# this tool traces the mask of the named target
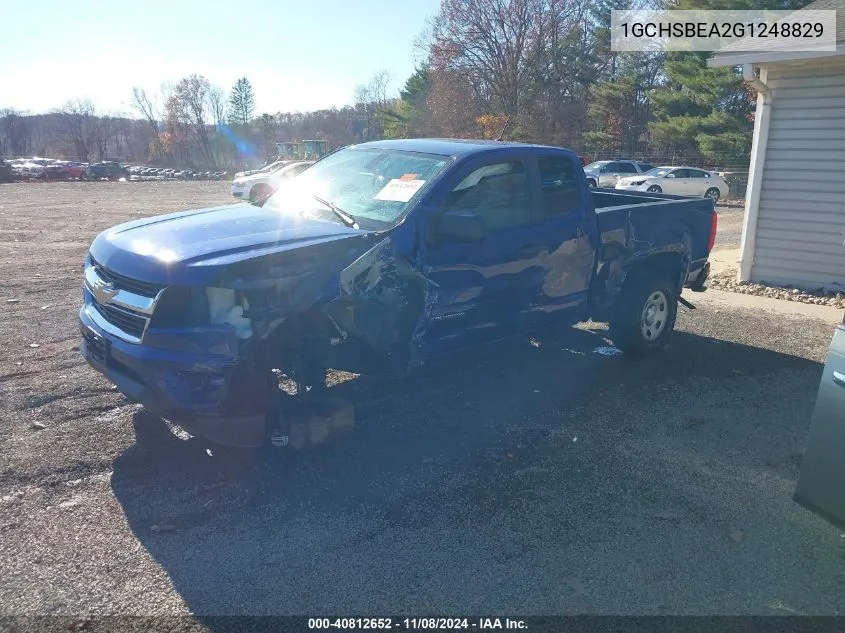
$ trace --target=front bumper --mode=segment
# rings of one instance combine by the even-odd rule
[[[625,191],[630,191],[645,192],[649,189],[647,184],[635,185],[631,185],[624,183],[618,183],[615,185],[615,189]]]
[[[235,198],[242,199],[244,195],[245,189],[244,185],[237,186],[233,185],[231,188],[231,193]]]
[[[128,399],[141,404],[152,413],[182,426],[190,433],[227,446],[248,448],[260,446],[264,442],[267,408],[260,381],[249,376],[250,370],[235,357],[165,350],[125,341],[108,332],[96,323],[93,307],[87,304],[80,309],[79,322],[82,339],[80,349],[87,362],[114,384]]]

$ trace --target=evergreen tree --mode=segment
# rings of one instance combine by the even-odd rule
[[[404,86],[400,91],[400,100],[388,108],[384,109],[379,113],[386,138],[404,138],[424,135],[428,128],[428,98],[430,90],[430,80],[428,66],[424,64],[417,67],[414,72],[407,80]]]
[[[232,89],[229,101],[229,122],[231,125],[246,126],[252,121],[255,107],[255,102],[253,90],[249,81],[245,76],[236,81]]]
[[[753,133],[753,112],[756,96],[743,82],[737,68],[708,68],[706,62],[709,52],[670,52],[665,54],[663,84],[649,93],[655,120],[649,127],[656,146],[669,158],[672,154],[699,158],[713,166],[725,166],[746,163],[749,158]],[[807,0],[668,0],[666,9],[691,10],[793,10],[809,4]]]

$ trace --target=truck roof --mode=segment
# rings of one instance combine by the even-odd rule
[[[421,138],[417,139],[405,139],[385,140],[368,142],[354,145],[358,148],[388,149],[409,151],[449,156],[464,156],[488,151],[492,149],[523,148],[564,149],[550,146],[507,141],[464,139],[432,138]]]

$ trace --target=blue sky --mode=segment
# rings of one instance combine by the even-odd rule
[[[349,104],[354,86],[368,81],[379,69],[390,69],[394,79],[392,89],[398,90],[413,70],[415,60],[414,41],[438,9],[439,0],[226,0],[111,0],[51,0],[27,1],[0,0],[3,28],[0,62],[0,108],[9,107],[36,112],[49,111],[70,99],[90,98],[100,111],[131,113],[131,88],[137,85],[155,93],[165,81],[173,82],[191,73],[204,75],[228,91],[239,76],[249,77],[255,92],[257,113],[316,109]]]

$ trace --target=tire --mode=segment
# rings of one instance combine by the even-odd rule
[[[631,272],[619,295],[615,318],[611,324],[611,337],[617,347],[627,355],[636,358],[646,357],[660,351],[667,343],[674,328],[677,312],[677,291],[668,274],[657,271],[642,269]]]
[[[647,191],[653,193],[662,193],[662,189],[660,186],[656,185],[651,185],[653,186],[648,187]]]
[[[296,396],[300,401],[324,398],[328,392],[327,375],[328,368],[322,359],[323,354],[320,350],[320,340],[306,340],[301,343],[301,347],[296,353],[288,370],[289,375],[296,385]]]
[[[713,187],[707,190],[704,195],[713,201],[714,205],[719,202],[720,196],[720,189]]]
[[[597,186],[596,180],[592,179],[587,179],[588,188],[591,189],[595,189]]]

